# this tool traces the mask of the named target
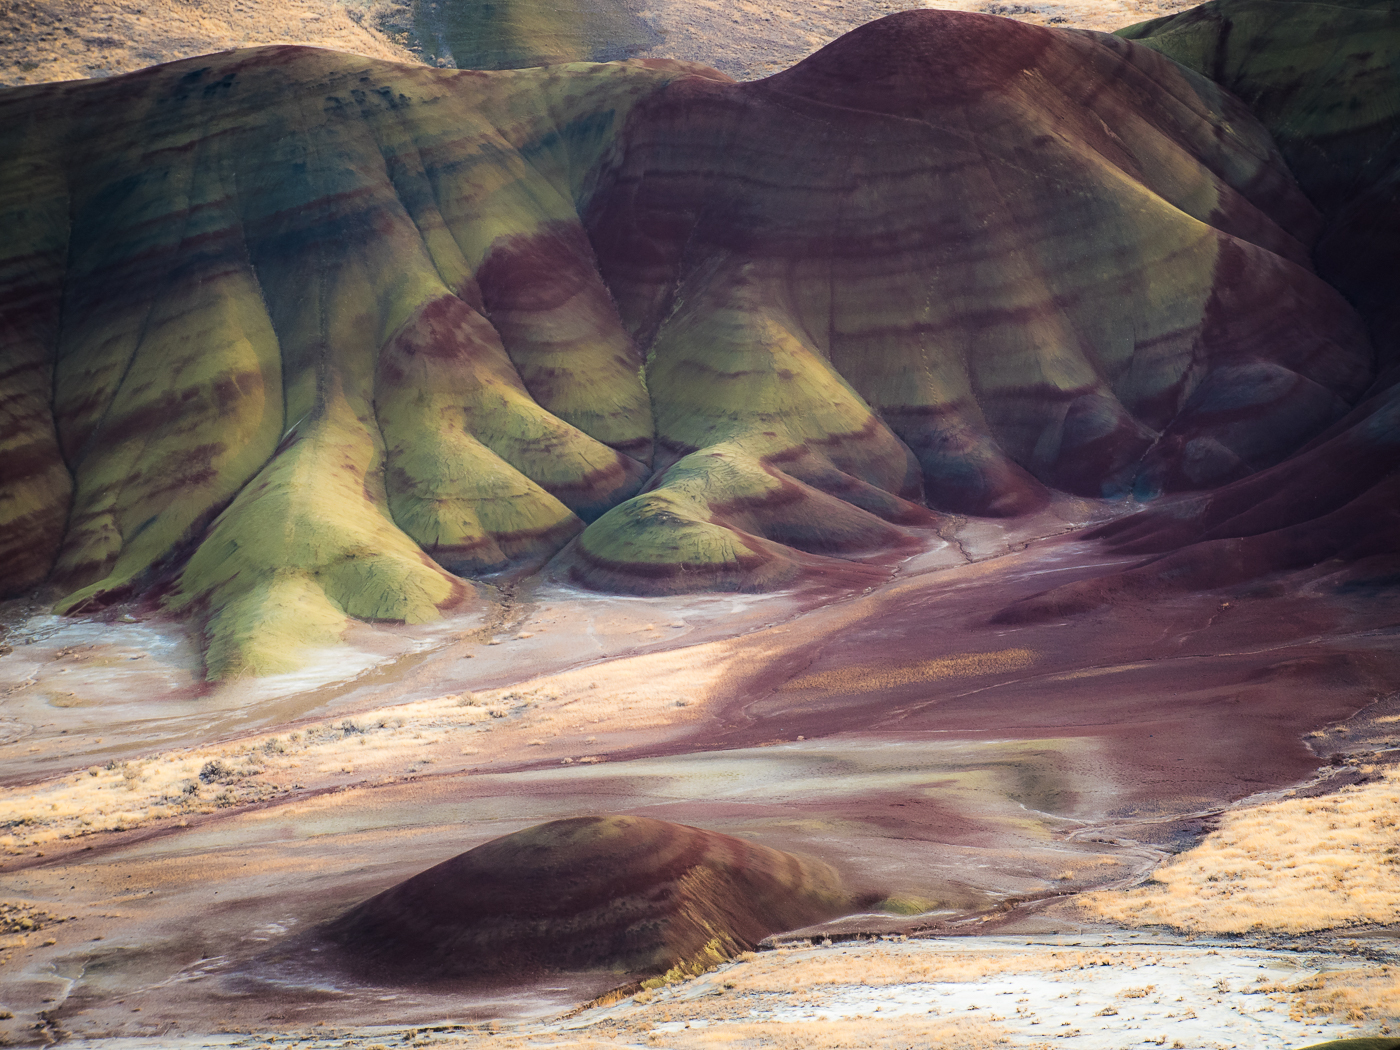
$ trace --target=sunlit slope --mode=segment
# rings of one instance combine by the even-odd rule
[[[1370,349],[1350,308],[1309,271],[1307,247],[1319,223],[1259,125],[1227,94],[1152,52],[1100,35],[1051,30],[983,16],[930,11],[897,15],[860,28],[787,72],[752,85],[676,80],[637,109],[625,134],[627,149],[586,215],[604,274],[629,328],[648,349],[648,383],[656,408],[659,465],[678,459],[652,491],[610,512],[582,537],[574,564],[577,578],[614,587],[631,571],[651,589],[670,567],[682,586],[725,565],[776,574],[771,547],[737,547],[716,523],[813,551],[858,548],[924,496],[930,506],[977,514],[1014,515],[1042,504],[1048,486],[1090,496],[1209,488],[1271,465],[1345,412],[1368,378]],[[758,473],[780,463],[786,478],[859,507],[865,524],[796,537],[788,523],[798,492]],[[696,482],[719,471],[752,479],[741,502]]]
[[[1273,573],[1329,564],[1351,590],[1393,586],[1400,561],[1400,272],[1400,71],[1400,10],[1385,1],[1311,4],[1261,0],[1224,0],[1172,17],[1128,28],[1121,33],[1221,79],[1270,128],[1304,189],[1323,211],[1323,229],[1315,253],[1319,270],[1348,296],[1370,328],[1378,358],[1376,378],[1352,411],[1280,464],[1184,503],[1144,512],[1101,529],[1101,535],[1122,551],[1161,556],[1123,574],[1051,591],[1006,613],[1013,618],[1054,617],[1169,588],[1223,586]]]
[[[1400,8],[1389,0],[1333,0],[1323,4],[1281,0],[1215,0],[1190,11],[1123,29],[1120,33],[1216,80],[1243,100],[1271,134],[1300,185],[1328,221],[1316,253],[1319,272],[1349,298],[1372,326],[1373,337],[1386,363],[1400,363],[1400,202],[1400,138],[1395,133],[1400,116]]]
[[[49,580],[67,589],[59,609],[83,612],[141,596],[205,623],[210,675],[290,669],[304,647],[334,643],[349,618],[420,622],[471,599],[470,576],[537,566],[570,543],[559,568],[588,586],[650,594],[710,588],[771,589],[816,572],[850,586],[869,581],[861,556],[913,542],[939,511],[1011,516],[1041,506],[1051,488],[1092,496],[1210,488],[1270,466],[1349,411],[1370,376],[1371,350],[1351,308],[1308,269],[1318,219],[1259,124],[1229,95],[1152,51],[1115,38],[927,10],[873,22],[778,77],[742,86],[696,66],[643,62],[482,73],[427,69],[290,46],[231,52],[109,80],[0,91],[0,207],[14,236],[0,244],[0,554],[4,594]]]
[[[471,592],[456,576],[544,559],[591,517],[636,490],[646,475],[652,423],[635,347],[619,326],[579,228],[574,203],[621,110],[676,71],[611,66],[529,75],[443,74],[312,49],[274,48],[229,53],[108,81],[9,91],[1,95],[12,175],[3,186],[22,237],[7,241],[6,410],[18,421],[4,433],[23,453],[7,460],[3,536],[24,555],[4,560],[10,589],[37,582],[66,510],[68,524],[50,576],[70,590],[59,609],[85,610],[159,586],[168,610],[205,614],[211,675],[292,667],[299,646],[333,642],[346,619],[430,620]],[[550,315],[551,303],[479,286],[473,275],[494,252],[530,250],[543,274],[572,274],[564,323]],[[498,331],[482,315],[497,306],[513,319]],[[51,374],[52,417],[40,411]]]

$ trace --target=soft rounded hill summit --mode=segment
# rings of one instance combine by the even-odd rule
[[[1176,590],[1236,585],[1278,572],[1313,569],[1340,589],[1365,594],[1394,586],[1400,566],[1400,299],[1394,286],[1400,270],[1400,141],[1394,134],[1400,115],[1400,10],[1383,0],[1309,4],[1269,0],[1215,0],[1191,11],[1127,28],[1120,33],[1214,77],[1245,101],[1271,132],[1308,197],[1319,206],[1324,222],[1314,253],[1319,272],[1359,308],[1378,354],[1375,378],[1352,410],[1281,463],[1216,489],[1121,519],[1091,533],[1119,553],[1146,555],[1142,563],[1120,573],[1055,589],[1006,609],[1000,618],[1014,620],[1053,618]]]
[[[719,833],[638,816],[592,816],[553,821],[487,842],[394,886],[349,910],[317,933],[342,965],[377,982],[499,980],[558,970],[608,970],[648,975],[674,970],[693,973],[752,948],[770,934],[830,920],[857,904],[829,865]]]
[[[419,622],[472,599],[471,577],[545,562],[587,586],[643,593],[782,586],[808,573],[863,571],[845,558],[904,544],[945,511],[1010,516],[1041,506],[1051,488],[1091,496],[1207,489],[1268,469],[1346,414],[1372,376],[1371,346],[1352,308],[1309,268],[1321,221],[1261,126],[1233,96],[1150,49],[1116,38],[944,11],[897,14],[851,33],[785,73],[747,85],[683,63],[632,62],[485,73],[422,69],[298,47],[230,52],[112,79],[0,91],[0,343],[0,576],[9,595],[48,580],[66,589],[60,609],[80,612],[141,595],[204,623],[210,676],[290,668],[302,647],[334,642],[349,617]]]

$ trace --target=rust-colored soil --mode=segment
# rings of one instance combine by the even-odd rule
[[[293,1029],[332,1025],[544,1015],[606,991],[618,979],[595,973],[497,989],[393,990],[295,959],[269,965],[284,940],[474,845],[545,820],[608,812],[644,815],[725,833],[830,862],[857,893],[889,896],[915,915],[846,920],[849,929],[978,929],[978,913],[1130,879],[1199,838],[1225,803],[1306,778],[1335,747],[1304,736],[1351,715],[1390,691],[1400,669],[1394,599],[1331,587],[1324,572],[1140,604],[1128,599],[1067,621],[997,626],[992,615],[1020,597],[1121,566],[1124,561],[1072,535],[1032,540],[1090,520],[1097,508],[1063,506],[1030,522],[966,524],[921,554],[883,569],[887,583],[846,599],[814,592],[735,601],[728,615],[695,599],[609,605],[617,641],[638,641],[578,662],[570,602],[596,599],[543,590],[514,612],[510,630],[442,644],[371,686],[277,698],[270,709],[303,714],[216,745],[232,768],[264,756],[242,781],[214,784],[126,830],[41,840],[42,822],[11,829],[0,894],[50,918],[6,936],[0,980],[14,1033],[41,1020],[76,1035]],[[5,806],[68,804],[83,784],[121,776],[45,749],[45,779],[6,789]],[[133,741],[116,757],[149,776],[198,749],[145,752]],[[90,708],[51,707],[51,721],[82,718]],[[314,726],[357,724],[339,743]],[[24,740],[4,746],[3,758],[27,753]],[[628,619],[640,608],[658,614],[643,624]]]

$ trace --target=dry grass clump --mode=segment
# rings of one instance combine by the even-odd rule
[[[859,666],[810,674],[794,678],[783,686],[784,690],[816,689],[833,692],[872,692],[941,679],[971,677],[1021,670],[1031,665],[1037,656],[1033,651],[1022,648],[1012,648],[993,652],[961,654],[930,659],[902,667],[883,665]]]
[[[1221,933],[1266,932],[1301,933],[1358,925],[1400,923],[1400,771],[1362,768],[1376,779],[1322,797],[1286,800],[1225,814],[1221,827],[1195,848],[1157,871],[1151,883],[1126,891],[1101,891],[1080,897],[1080,905],[1094,916],[1133,925],[1162,925],[1185,931]]]
[[[308,44],[394,61],[415,61],[406,32],[412,20],[408,0],[142,0],[138,4],[116,0],[0,0],[0,85],[16,85],[121,74],[159,63],[235,48],[278,43]]]
[[[500,1050],[617,1050],[622,1046],[644,1046],[674,1050],[705,1050],[722,1047],[738,1050],[958,1050],[980,1050],[1010,1044],[1009,1032],[997,1025],[964,1021],[941,1021],[915,1018],[882,1020],[865,1018],[849,1020],[792,1021],[737,1021],[653,1030],[647,1021],[572,1036],[521,1038],[496,1036],[435,1045],[471,1048],[488,1046]]]
[[[1381,1034],[1390,1034],[1393,1023],[1400,1021],[1400,970],[1390,965],[1379,965],[1321,972],[1300,982],[1260,980],[1259,984],[1241,989],[1242,994],[1265,996],[1275,1002],[1288,1004],[1290,1021],[1307,1023],[1332,1022],[1359,1024],[1379,1021]]]
[[[616,1050],[623,1046],[644,1046],[679,1050],[704,1050],[721,1046],[735,1050],[909,1050],[981,1050],[1010,1043],[1006,1031],[991,1024],[910,1019],[861,1019],[848,1021],[744,1022],[653,1031],[646,1022],[574,1035],[524,1037],[505,1033],[432,1043],[443,1048],[491,1047],[495,1050]]]
[[[702,716],[702,703],[737,658],[720,642],[615,660],[611,665],[541,677],[498,690],[452,693],[306,726],[284,735],[254,735],[219,745],[171,752],[78,770],[24,787],[0,789],[0,850],[13,854],[50,842],[103,831],[121,831],[157,821],[267,800],[299,789],[391,780],[433,764],[473,756],[472,765],[528,747],[527,737],[541,740],[566,765],[605,762],[606,755],[590,754],[598,740],[590,734],[693,722]]]
[[[780,950],[755,957],[729,977],[736,992],[773,993],[788,992],[816,986],[855,985],[870,987],[949,982],[973,982],[997,975],[1033,972],[1058,972],[1098,965],[1133,969],[1152,960],[1138,952],[1067,952],[1035,950],[978,955],[921,951],[831,951],[816,953]]]
[[[0,901],[0,933],[27,933],[40,931],[49,926],[65,922],[66,918],[50,913],[40,906],[29,902],[9,901]]]
[[[162,817],[208,812],[237,804],[260,801],[280,792],[278,786],[256,779],[267,770],[261,755],[251,750],[238,756],[229,752],[198,751],[94,766],[39,785],[0,791],[0,848],[12,854],[33,846],[99,831],[126,830]]]
[[[52,842],[104,831],[124,831],[155,821],[206,813],[280,797],[303,788],[389,780],[484,751],[499,755],[531,745],[573,751],[563,764],[604,762],[605,756],[578,753],[596,743],[596,737],[579,738],[582,732],[675,723],[698,718],[697,706],[676,715],[678,696],[693,704],[707,676],[693,672],[685,690],[665,687],[666,673],[617,689],[600,689],[591,675],[564,674],[493,691],[453,693],[314,724],[280,735],[256,735],[218,745],[106,763],[23,787],[0,789],[0,850],[13,854]],[[644,657],[622,662],[626,665],[658,666]]]
[[[859,1050],[981,1050],[1010,1042],[1008,1033],[996,1025],[917,1019],[893,1019],[886,1021],[864,1018],[852,1020],[732,1023],[705,1027],[648,1033],[648,1044],[686,1050],[690,1048],[731,1047],[735,1050]]]
[[[1296,989],[1299,993],[1290,1009],[1290,1018],[1294,1020],[1310,1020],[1321,1018],[1354,1023],[1373,1021],[1389,1021],[1381,1027],[1382,1034],[1390,1034],[1393,1024],[1400,1019],[1400,969],[1389,966],[1360,970],[1323,973],[1303,987]]]
[[[216,747],[193,749],[88,767],[42,783],[0,791],[0,849],[12,854],[49,843],[104,831],[123,831],[159,820],[206,813],[281,796],[302,785],[289,782],[304,769],[312,773],[353,771],[348,754],[362,762],[377,751],[419,750],[430,739],[421,726],[404,730],[404,721],[384,718],[360,723],[349,719],[312,725],[282,736],[254,737]],[[457,712],[458,719],[469,724],[473,708]],[[378,749],[365,747],[371,735],[380,737]]]

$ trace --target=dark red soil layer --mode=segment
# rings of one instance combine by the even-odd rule
[[[754,947],[767,935],[838,916],[854,905],[834,870],[826,865],[729,836],[643,817],[611,816],[554,821],[490,841],[382,892],[327,925],[324,933],[345,968],[384,983],[519,977],[553,971],[613,970],[621,974],[656,974],[677,966],[708,965]]]
[[[680,78],[640,106],[627,127],[625,159],[608,176],[585,217],[604,274],[628,326],[654,355],[649,374],[654,399],[666,399],[668,382],[704,382],[685,346],[694,312],[708,308],[749,314],[756,340],[764,322],[784,328],[829,361],[917,456],[930,506],[978,514],[1015,515],[1044,503],[1046,485],[1083,495],[1199,489],[1269,466],[1344,412],[1369,378],[1370,354],[1350,309],[1306,270],[1319,219],[1262,137],[1238,140],[1221,129],[1253,126],[1236,101],[1153,55],[1110,38],[1064,33],[986,16],[923,10],[891,16],[852,32],[788,71],[752,85]],[[1204,209],[1166,175],[1189,168],[1193,185],[1210,184],[1213,204]],[[1170,316],[1139,299],[1148,287],[1180,308]],[[683,426],[658,412],[658,442]]]
[[[1009,623],[1068,616],[1123,601],[1148,600],[1173,591],[1208,589],[1272,577],[1275,586],[1287,588],[1288,573],[1332,562],[1338,573],[1333,586],[1353,590],[1392,587],[1400,580],[1400,387],[1399,383],[1370,399],[1304,451],[1278,466],[1207,495],[1155,507],[1089,533],[1115,550],[1130,554],[1167,552],[1122,573],[1051,590],[997,613],[996,622]]]
[[[1182,813],[1306,778],[1319,761],[1302,736],[1392,693],[1400,676],[1400,601],[1392,588],[1343,587],[1322,568],[1283,587],[1251,584],[1156,595],[1151,601],[1123,600],[1072,620],[1049,616],[1022,622],[990,623],[997,611],[1042,588],[1046,577],[1089,578],[1061,589],[1092,588],[1104,564],[1082,540],[1050,541],[1001,570],[943,587],[937,576],[872,599],[873,611],[845,629],[794,647],[735,685],[733,704],[697,734],[708,747],[731,747],[833,736],[963,740],[1088,738],[1096,741],[1099,772],[1117,784],[1111,798],[1085,798],[1054,787],[1054,775],[1026,785],[1026,805],[1035,810],[1089,819]]]
[[[1123,31],[1127,35],[1210,76],[1242,98],[1274,136],[1302,188],[1321,211],[1324,226],[1314,254],[1319,271],[1346,295],[1368,325],[1377,351],[1377,375],[1358,404],[1284,462],[1198,497],[1155,507],[1091,533],[1123,553],[1163,555],[1119,575],[1049,591],[1000,614],[1002,623],[1059,617],[1131,599],[1238,583],[1331,562],[1350,567],[1336,585],[1365,591],[1400,583],[1400,298],[1394,291],[1400,270],[1400,146],[1393,132],[1400,115],[1400,18],[1393,4],[1363,1],[1344,5],[1280,4],[1249,0],[1223,0]]]
[[[462,857],[421,875],[442,857],[528,824],[598,812],[627,813],[759,839],[768,847],[822,858],[855,894],[877,888],[936,901],[958,919],[1005,901],[1111,883],[1147,869],[1164,851],[1187,849],[1225,803],[1307,779],[1337,751],[1312,752],[1304,737],[1369,705],[1390,718],[1400,671],[1400,601],[1394,589],[1338,591],[1321,570],[1282,589],[1252,585],[1168,596],[1057,621],[988,625],[994,611],[1042,589],[1047,578],[1085,579],[1108,569],[1102,545],[1061,538],[983,563],[906,578],[861,597],[806,610],[777,624],[730,641],[733,672],[699,722],[661,728],[583,728],[599,764],[564,764],[554,738],[481,763],[435,775],[363,781],[351,792],[212,814],[155,836],[144,831],[58,845],[6,878],[24,899],[97,901],[62,944],[63,960],[86,975],[61,1008],[40,1005],[74,1032],[138,1033],[137,1021],[159,1016],[195,1028],[217,1018],[252,1027],[508,1016],[519,1009],[561,1009],[623,981],[608,968],[567,975],[546,970],[613,949],[607,930],[627,931],[630,914],[663,918],[683,880],[669,860],[655,856],[592,881],[585,863],[572,867],[583,909],[569,913],[567,879],[493,884]],[[395,970],[405,939],[422,938],[427,967],[444,962],[435,926],[475,917],[475,960],[490,965],[513,929],[539,950],[534,979],[468,971],[454,981],[416,980],[414,964]],[[334,972],[292,935],[255,932],[270,924],[305,929],[389,888],[423,887],[425,906],[373,897],[341,956],[352,972]],[[508,909],[512,900],[543,915],[551,944]],[[453,689],[469,685],[447,660],[424,668]],[[902,919],[859,918],[851,929],[899,929]],[[498,873],[524,861],[519,851],[489,869]],[[801,918],[782,912],[772,927],[800,926]],[[145,893],[113,913],[110,898]],[[720,900],[755,900],[743,885]]]

